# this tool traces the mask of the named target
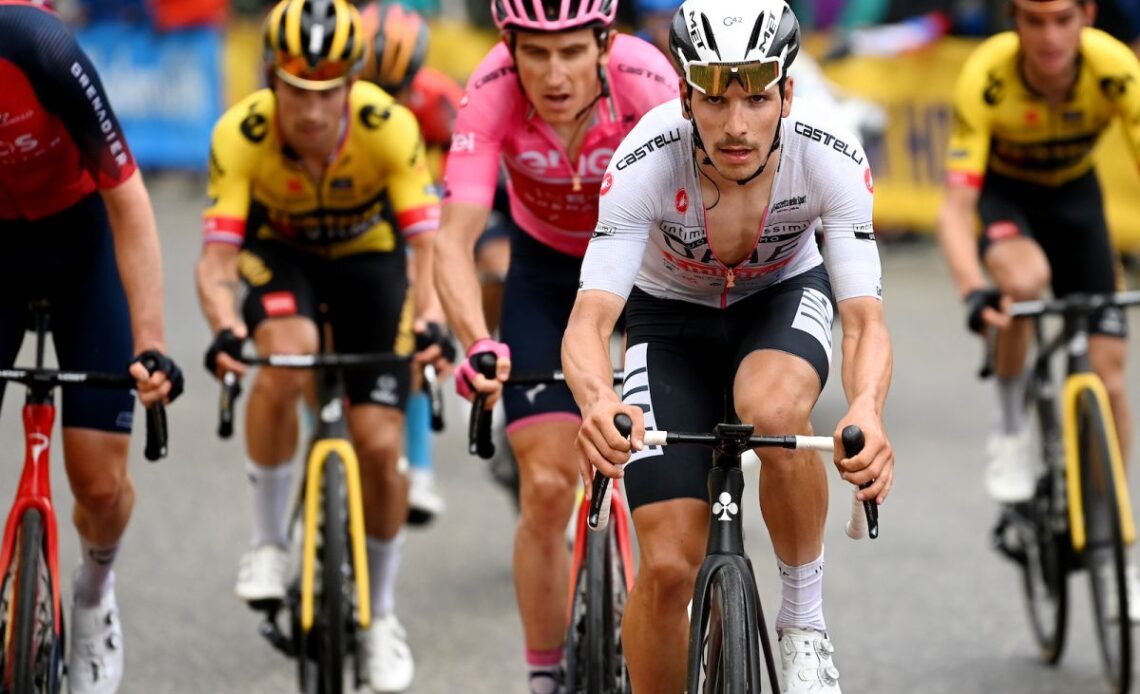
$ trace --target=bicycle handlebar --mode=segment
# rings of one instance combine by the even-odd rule
[[[401,363],[411,361],[411,356],[388,353],[345,354],[333,353],[317,353],[315,354],[272,354],[260,357],[242,355],[237,360],[247,365],[294,369],[340,368],[349,369],[365,368],[371,366]],[[228,372],[223,375],[219,400],[219,416],[217,434],[222,440],[232,437],[234,419],[233,408],[242,391],[241,382],[234,373]],[[437,432],[442,428],[442,394],[437,395],[440,399],[438,405],[432,391],[428,392],[432,397],[433,427]],[[432,368],[431,382],[438,385]],[[435,429],[437,410],[439,414],[438,422],[440,429]]]
[[[1140,290],[1101,294],[1072,294],[1061,298],[1016,302],[1009,307],[1008,315],[1015,318],[1037,318],[1048,315],[1089,314],[1106,306],[1117,306],[1123,308],[1140,305]],[[989,325],[983,335],[984,345],[982,364],[978,371],[978,378],[985,380],[994,375],[994,364],[996,352],[997,329]]]
[[[15,368],[0,370],[0,382],[15,382],[30,388],[51,389],[57,386],[76,384],[103,388],[128,390],[136,387],[136,379],[128,374],[62,371],[47,369],[25,369]],[[148,461],[155,462],[167,456],[168,448],[168,431],[166,414],[164,405],[160,402],[145,408],[146,416],[146,437],[144,455]]]
[[[486,394],[476,393],[473,401],[468,430],[469,454],[476,455],[484,459],[490,459],[496,453],[491,433],[492,418],[491,411],[486,409]],[[566,382],[565,372],[560,369],[550,371],[522,372],[511,374],[504,385],[539,385]],[[497,357],[491,352],[482,352],[471,356],[472,366],[489,380],[495,378]],[[624,383],[624,372],[616,369],[613,373],[614,386]]]
[[[833,437],[821,436],[797,436],[750,436],[747,440],[748,449],[763,447],[774,447],[832,452],[834,448]],[[854,491],[851,514],[846,526],[846,534],[853,539],[860,539],[868,535],[873,539],[878,537],[878,508],[874,500],[860,501]],[[604,529],[608,522],[612,485],[609,478],[595,471],[592,484],[591,505],[587,519],[588,527],[597,531]],[[648,446],[661,446],[680,443],[716,446],[724,441],[717,434],[703,433],[682,433],[650,430],[645,432],[644,443]],[[845,455],[849,458],[859,453],[864,445],[863,433],[856,425],[849,425],[840,433]],[[633,422],[627,414],[620,413],[614,416],[614,425],[623,437],[627,438],[632,434]],[[861,485],[861,489],[870,486],[869,482]]]

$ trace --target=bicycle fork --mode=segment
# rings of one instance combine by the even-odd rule
[[[1073,548],[1078,552],[1083,550],[1087,542],[1083,505],[1079,464],[1078,417],[1078,400],[1082,391],[1089,391],[1098,401],[1100,411],[1105,414],[1104,423],[1108,434],[1110,467],[1114,482],[1123,542],[1126,546],[1134,543],[1136,533],[1116,427],[1106,389],[1099,377],[1091,373],[1076,373],[1066,379],[1062,396],[1063,408],[1063,438],[1066,466],[1066,479],[1069,492],[1070,525]]]
[[[39,510],[44,520],[47,558],[52,584],[55,635],[58,639],[61,620],[60,584],[58,565],[58,529],[51,497],[49,470],[51,435],[55,414],[55,410],[49,398],[47,402],[40,403],[30,402],[24,406],[23,413],[26,446],[25,461],[14,503],[8,515],[0,548],[0,580],[8,574],[15,544],[15,533],[25,512],[33,508]]]
[[[314,590],[316,566],[316,543],[320,510],[321,491],[320,487],[325,466],[331,454],[337,453],[343,462],[349,522],[349,540],[354,566],[353,574],[356,586],[358,627],[363,630],[369,628],[371,620],[370,592],[359,463],[351,443],[342,437],[315,440],[306,463],[303,517],[304,529],[301,562],[301,628],[305,634],[311,630],[314,620]]]

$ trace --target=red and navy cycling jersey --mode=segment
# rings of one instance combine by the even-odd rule
[[[0,220],[37,220],[67,209],[94,191],[114,188],[132,175],[137,166],[94,67],[68,29],[54,13],[20,0],[0,0],[0,187]]]

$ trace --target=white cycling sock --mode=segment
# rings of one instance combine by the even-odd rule
[[[1011,378],[998,377],[995,379],[999,404],[999,426],[1002,433],[1009,435],[1021,434],[1025,426],[1025,396],[1028,378],[1028,372],[1023,372],[1016,376]]]
[[[92,607],[98,604],[102,598],[114,585],[113,563],[119,549],[118,543],[108,547],[97,547],[80,536],[82,559],[80,566],[73,576],[73,592],[75,602],[85,607]]]
[[[823,614],[822,601],[824,554],[822,553],[815,561],[799,566],[789,566],[777,559],[782,585],[782,601],[776,620],[776,632],[789,627],[816,629],[821,632],[826,632],[826,625]]]
[[[559,694],[562,683],[565,678],[562,668],[563,647],[546,651],[526,650],[525,657],[527,666],[528,686],[529,694]]]
[[[383,617],[393,613],[395,605],[395,588],[402,551],[405,539],[405,533],[402,528],[397,535],[390,540],[385,541],[369,536],[367,540],[368,569],[370,574],[372,611],[374,617]]]
[[[288,547],[288,538],[286,518],[292,491],[293,465],[289,463],[271,467],[262,465],[249,461],[246,466],[252,513],[252,525],[251,546],[258,547],[271,543],[283,548]]]

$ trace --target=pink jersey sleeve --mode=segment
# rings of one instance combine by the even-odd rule
[[[517,80],[517,74],[506,45],[500,43],[490,51],[469,79],[464,97],[461,101],[444,176],[444,202],[465,202],[491,207],[497,180],[502,142],[513,120],[506,115],[515,113],[522,99]]]
[[[635,36],[618,34],[612,49],[609,72],[614,82],[610,89],[620,103],[622,112],[637,114],[637,119],[656,106],[678,96],[678,76],[669,59],[653,45]]]

